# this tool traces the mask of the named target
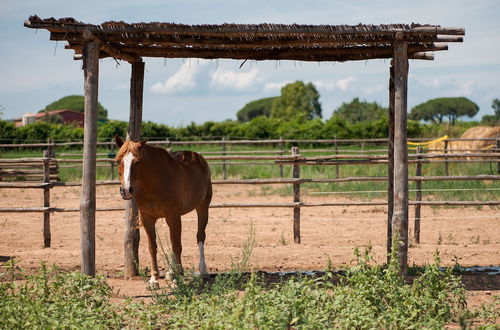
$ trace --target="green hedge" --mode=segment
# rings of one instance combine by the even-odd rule
[[[192,123],[183,127],[172,127],[151,122],[142,122],[142,136],[153,140],[158,139],[182,140],[213,139],[219,139],[224,136],[231,138],[254,139],[274,139],[282,137],[286,139],[331,139],[336,137],[340,139],[387,138],[387,122],[385,118],[375,121],[350,124],[343,119],[335,116],[326,121],[320,119],[308,120],[299,117],[285,122],[277,119],[261,116],[255,118],[248,122],[242,122],[229,120],[221,122],[215,122],[209,121],[202,124]],[[0,120],[0,143],[29,143],[44,142],[50,139],[56,142],[79,141],[83,140],[83,128],[40,122],[16,128],[13,123]],[[98,124],[98,141],[111,141],[115,134],[126,135],[128,123],[121,121],[110,121]],[[419,137],[425,132],[424,125],[410,120],[408,127],[408,137]]]

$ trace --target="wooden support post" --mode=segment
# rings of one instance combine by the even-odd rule
[[[50,212],[47,210],[45,210],[43,216],[43,227],[44,247],[50,247],[51,245],[50,217]],[[46,183],[50,182],[50,163],[49,156],[50,158],[50,153],[49,149],[43,151],[44,160],[43,165],[43,174],[44,172],[43,182]],[[47,186],[43,188],[44,204],[44,208],[50,208],[50,187]]]
[[[124,278],[128,279],[138,275],[139,265],[139,255],[138,250],[139,248],[140,234],[138,226],[138,218],[139,216],[135,198],[126,201],[125,220],[124,245]],[[127,140],[139,141],[141,134],[142,111],[143,97],[144,69],[144,61],[132,63],[130,90],[130,111],[129,124],[127,136]]]
[[[226,159],[222,160],[222,165],[223,179],[226,180],[227,178],[227,174]],[[226,154],[226,144],[225,142],[226,138],[224,137],[222,137],[222,155],[225,156]]]
[[[392,218],[392,234],[393,246],[397,247],[397,256],[400,267],[401,276],[406,276],[407,272],[408,232],[408,161],[407,138],[407,88],[408,66],[407,42],[403,41],[403,34],[398,32],[394,46],[394,116],[395,120],[394,133],[394,187],[393,200],[394,204]]]
[[[417,204],[415,207],[414,231],[414,239],[416,244],[420,244],[420,232],[421,210],[421,205]],[[416,184],[416,196],[415,200],[418,202],[422,201],[422,181],[417,179]],[[422,163],[418,162],[416,165],[416,177],[422,176]],[[418,145],[417,150],[417,154],[422,154],[422,147]],[[418,156],[417,159],[422,160],[422,156]]]
[[[99,61],[100,45],[99,41],[89,41],[84,44],[83,55],[84,83],[85,102],[84,109],[84,135],[83,158],[82,181],[82,190],[80,202],[80,231],[81,253],[82,261],[81,268],[83,273],[90,276],[95,276],[95,234],[96,188],[96,155],[97,133],[98,78],[99,76]]]
[[[279,153],[280,155],[284,155],[285,151],[285,142],[282,136],[280,136],[279,149],[280,150]],[[283,178],[284,178],[284,167],[283,165],[279,165],[279,169],[280,177]]]
[[[293,210],[293,223],[294,243],[299,244],[301,243],[300,230],[300,206],[295,206]],[[298,203],[301,201],[300,192],[300,183],[293,183],[293,189],[294,203]],[[300,178],[300,166],[294,164],[292,167],[293,178]],[[299,147],[292,147],[292,155],[297,156],[299,155]]]
[[[393,61],[391,61],[389,85],[389,103],[388,126],[388,168],[387,166],[388,184],[387,188],[388,190],[388,204],[387,213],[388,217],[387,222],[387,262],[389,262],[391,256],[392,248],[392,219],[394,203],[393,204],[394,184],[394,72]]]

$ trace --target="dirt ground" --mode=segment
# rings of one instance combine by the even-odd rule
[[[385,262],[386,236],[386,208],[382,206],[350,206],[346,207],[314,207],[301,209],[301,244],[294,244],[292,226],[292,208],[211,209],[207,233],[205,254],[209,273],[219,273],[231,269],[231,265],[241,259],[243,247],[250,237],[251,227],[255,229],[255,243],[249,264],[253,269],[262,271],[323,270],[329,263],[336,268],[342,268],[352,263],[354,247],[372,246],[375,263]],[[439,250],[443,266],[452,266],[458,263],[463,266],[500,266],[500,209],[487,207],[433,208],[424,206],[422,210],[421,239],[420,245],[411,242],[409,250],[409,263],[419,265],[433,263],[435,250]],[[55,213],[51,215],[52,247],[43,249],[42,224],[43,215],[39,213],[0,213],[0,264],[11,258],[17,258],[20,266],[27,269],[38,268],[42,260],[50,265],[55,264],[67,270],[80,270],[79,214],[75,213]],[[98,212],[96,216],[96,271],[108,277],[110,283],[120,295],[138,297],[150,294],[146,289],[144,278],[128,281],[122,280],[123,262],[123,211]],[[219,185],[215,186],[213,204],[230,203],[266,203],[291,202],[292,196],[271,195],[269,187],[233,185]],[[464,278],[472,305],[491,300],[491,296],[500,295],[500,275],[477,276]],[[39,207],[43,205],[43,194],[41,190],[31,189],[0,189],[0,207]],[[191,213],[183,216],[183,268],[194,269],[198,262],[198,249],[196,243],[196,213]],[[51,190],[51,207],[79,208],[80,187],[57,187]],[[98,186],[97,191],[97,208],[122,206],[124,202],[120,199],[117,186]],[[140,258],[142,270],[149,265],[145,233],[141,228]],[[339,201],[339,196],[304,194],[304,202]],[[157,226],[163,245],[167,245],[168,229],[164,221],[159,221]],[[410,220],[410,233],[413,233],[413,220]],[[415,211],[410,207],[410,219]],[[375,200],[383,201],[384,195]],[[160,256],[160,264],[165,264]]]

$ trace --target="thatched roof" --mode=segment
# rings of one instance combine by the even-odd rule
[[[106,22],[99,25],[86,24],[71,18],[53,19],[55,18],[42,19],[37,16],[32,16],[24,23],[27,28],[46,29],[51,33],[50,40],[68,41],[66,48],[74,50],[77,56],[82,54],[84,42],[97,39],[101,41],[101,58],[110,57],[126,60],[130,62],[138,61],[143,57],[184,58],[199,58],[212,59],[219,58],[261,60],[335,61],[362,60],[393,57],[393,43],[397,37],[407,41],[409,58],[422,59],[433,59],[432,51],[447,50],[447,42],[463,42],[464,28],[444,28],[436,25],[404,24],[378,25],[311,25],[255,24],[188,25],[169,23],[144,23]]]

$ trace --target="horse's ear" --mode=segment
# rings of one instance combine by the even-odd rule
[[[148,140],[141,140],[140,143],[140,148],[141,148],[145,145],[147,144]]]
[[[124,143],[120,136],[118,135],[120,134],[115,134],[114,139],[115,142],[118,148],[121,148]]]

